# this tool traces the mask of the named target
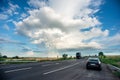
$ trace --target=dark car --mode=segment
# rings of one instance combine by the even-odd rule
[[[99,58],[89,58],[87,61],[86,65],[86,69],[96,69],[101,70],[102,69],[101,66],[101,60],[100,62]]]

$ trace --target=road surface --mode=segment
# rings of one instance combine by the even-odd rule
[[[101,70],[103,71],[93,70],[86,70],[85,65],[86,60],[82,59],[78,60],[72,60],[58,61],[54,61],[42,62],[36,63],[22,64],[6,65],[1,65],[0,69],[1,75],[0,74],[1,79],[0,80],[29,80],[120,80],[115,76],[108,70],[106,65],[104,64],[102,64],[103,69]]]

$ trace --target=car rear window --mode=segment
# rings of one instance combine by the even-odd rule
[[[96,59],[91,59],[88,61],[93,62],[98,62],[98,60]]]

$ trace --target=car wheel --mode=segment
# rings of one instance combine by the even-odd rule
[[[101,69],[103,68],[99,68],[99,71],[103,70]]]

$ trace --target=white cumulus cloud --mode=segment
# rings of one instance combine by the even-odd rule
[[[101,28],[97,27],[101,25],[101,24],[97,18],[94,14],[95,13],[98,11],[99,11],[100,1],[95,3],[91,0],[49,0],[49,6],[46,5],[42,6],[41,7],[41,2],[38,0],[36,1],[38,2],[33,2],[33,0],[30,0],[29,4],[30,4],[36,8],[34,9],[29,11],[30,16],[29,16],[18,22],[13,21],[16,26],[16,31],[17,33],[25,36],[30,38],[30,41],[34,44],[40,44],[43,42],[45,43],[48,48],[61,49],[72,49],[85,47],[100,48],[102,47],[100,43],[94,41],[84,42],[85,40],[89,40],[93,38],[100,37],[104,36],[102,37],[108,36],[109,32],[108,30],[104,30],[104,32]],[[90,30],[83,32],[79,30],[89,28],[92,27]],[[39,5],[40,3],[40,7]],[[45,2],[44,3],[45,5]]]

